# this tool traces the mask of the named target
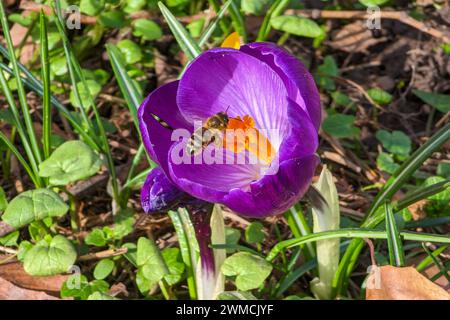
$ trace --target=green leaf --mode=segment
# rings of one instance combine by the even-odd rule
[[[104,8],[105,2],[104,4],[104,0],[81,0],[80,3],[80,10],[81,12],[91,16],[95,16],[101,12]]]
[[[390,204],[386,203],[385,205],[386,221],[386,225],[388,248],[391,265],[399,267],[403,267],[405,264],[405,260],[402,242],[400,236],[395,218]]]
[[[168,268],[169,274],[164,275],[164,278],[167,282],[170,287],[177,283],[181,281],[183,277],[185,269],[185,265],[182,260],[181,254],[179,248],[165,248],[162,252],[162,256]]]
[[[87,300],[121,300],[117,298],[100,292],[95,292],[88,296]]]
[[[288,33],[299,36],[314,38],[321,36],[323,33],[323,31],[317,23],[310,19],[297,16],[278,16],[271,19],[270,22],[273,28]]]
[[[244,13],[248,14],[259,15],[263,14],[272,1],[270,0],[242,0],[241,3],[241,9]]]
[[[258,300],[252,293],[244,291],[227,291],[220,293],[218,296],[218,300]]]
[[[13,13],[8,16],[8,19],[10,22],[17,23],[24,27],[29,27],[33,21],[33,17],[32,19],[31,15],[25,16],[21,14],[17,13]]]
[[[399,164],[395,163],[395,162],[391,155],[383,152],[378,155],[376,162],[379,169],[386,172],[390,174],[393,174],[400,166]]]
[[[100,84],[93,80],[85,80],[89,90],[88,92],[82,82],[77,82],[77,87],[80,97],[81,101],[81,105],[79,104],[75,94],[73,88],[72,89],[69,96],[71,104],[75,107],[79,108],[83,107],[87,111],[92,105],[92,103],[89,94],[90,94],[93,100],[99,94],[102,88]]]
[[[342,106],[345,107],[349,106],[354,103],[353,102],[347,95],[339,91],[336,91],[331,94],[333,100],[338,106]]]
[[[139,19],[134,22],[133,27],[133,35],[137,37],[141,37],[146,40],[153,41],[151,40],[156,40],[161,38],[163,34],[161,29],[159,25],[153,21],[152,20],[144,19]]]
[[[168,24],[180,47],[190,60],[192,60],[199,55],[202,51],[195,40],[192,38],[188,32],[183,26],[173,15],[162,2],[158,2],[159,7]]]
[[[109,11],[101,13],[99,17],[99,20],[102,25],[108,28],[115,28],[120,29],[126,26],[127,24],[126,18],[124,13],[122,11],[118,11],[114,10],[115,11]]]
[[[18,253],[17,255],[17,259],[22,262],[23,262],[27,253],[33,248],[33,244],[30,242],[26,240],[23,240],[19,245]]]
[[[245,233],[245,237],[247,242],[253,244],[260,243],[264,240],[265,236],[262,230],[263,230],[263,225],[262,223],[257,221],[258,222],[253,222],[246,228]]]
[[[126,0],[126,5],[124,9],[125,12],[130,13],[136,12],[139,11],[145,7],[147,3],[147,0]]]
[[[125,39],[118,42],[117,46],[123,55],[127,64],[134,64],[142,60],[143,56],[142,50],[141,49],[137,44],[132,41],[128,39]]]
[[[3,212],[6,208],[8,204],[8,203],[5,191],[4,190],[1,186],[0,189],[0,212]]]
[[[97,264],[94,269],[93,274],[94,278],[98,280],[102,280],[106,278],[113,270],[115,265],[113,260],[109,259],[101,259]]]
[[[103,230],[98,228],[95,228],[86,236],[85,240],[84,240],[86,244],[101,247],[105,246],[107,243],[107,239],[105,234]]]
[[[109,289],[109,285],[106,281],[102,280],[96,280],[88,282],[87,278],[83,275],[78,274],[74,274],[69,277],[63,284],[61,291],[61,298],[73,297],[78,298],[85,300],[89,298],[92,294],[97,292],[102,294],[106,294]]]
[[[48,177],[51,185],[66,185],[73,182],[87,178],[97,173],[101,166],[101,160],[97,154],[87,145],[83,141],[74,140],[65,142],[54,151],[49,158],[39,165],[39,175],[42,177]]]
[[[134,212],[130,209],[126,209],[119,211],[119,212],[114,218],[114,224],[113,231],[114,235],[113,236],[115,240],[119,240],[123,238],[132,232],[133,232],[134,228],[135,219],[134,218]]]
[[[196,38],[200,37],[201,34],[205,23],[205,18],[201,18],[196,20],[195,20],[188,24],[186,27],[189,31],[192,37]]]
[[[0,237],[0,244],[4,246],[18,246],[17,241],[19,237],[20,234],[19,231],[15,231],[13,232],[6,235],[7,236]]]
[[[391,153],[399,156],[406,157],[410,154],[411,148],[411,140],[406,134],[401,131],[394,131],[391,133],[385,130],[378,130],[376,134],[376,138],[380,141],[385,149]]]
[[[67,212],[69,208],[56,193],[48,189],[36,189],[23,192],[14,198],[9,204],[2,216],[2,220],[11,226],[16,229],[20,228],[34,221],[41,220],[50,217],[62,216]]]
[[[368,7],[373,6],[379,6],[384,4],[388,2],[390,0],[359,0],[360,3]]]
[[[360,132],[359,128],[354,126],[355,117],[351,115],[336,114],[334,115],[329,115],[324,121],[322,125],[322,129],[327,133],[334,137],[338,138],[342,138],[357,137]]]
[[[122,247],[124,247],[128,249],[128,251],[122,255],[134,266],[137,267],[137,247],[135,243],[128,242],[123,244]]]
[[[272,270],[272,265],[262,258],[248,252],[238,252],[227,258],[221,268],[222,273],[227,276],[236,276],[236,287],[240,290],[246,291],[257,288],[262,285],[264,281],[270,274]]]
[[[449,201],[450,199],[450,187],[448,187],[443,191],[431,196],[427,198],[431,200],[444,201]],[[448,180],[444,178],[439,176],[434,176],[427,178],[424,182],[423,186],[430,186],[443,181],[444,181]]]
[[[53,239],[44,239],[40,241],[32,248],[26,254],[24,261],[24,270],[29,274],[35,276],[45,276],[68,272],[69,268],[75,263],[77,255],[76,250],[69,240],[60,235],[56,235]]]
[[[240,239],[241,235],[241,233],[239,229],[232,228],[230,227],[226,227],[225,230],[226,240],[226,244],[229,245],[237,245]],[[226,251],[228,253],[234,253],[236,250],[237,249],[227,248]]]
[[[169,274],[169,271],[166,265],[159,249],[154,242],[146,238],[142,237],[138,239],[137,248],[137,264],[139,269],[142,270],[142,275],[153,285],[157,284],[165,275]]]
[[[445,178],[449,179],[450,177],[450,163],[449,163],[442,162],[438,164],[437,169],[437,175],[438,175]]]
[[[377,103],[381,105],[385,105],[390,103],[392,100],[392,95],[387,92],[384,90],[377,88],[372,88],[367,91],[367,92],[370,97]]]
[[[59,56],[52,59],[51,58],[50,69],[51,73],[55,76],[62,76],[66,75],[68,70],[67,66],[67,62],[65,56]]]
[[[413,93],[422,100],[426,103],[440,111],[444,113],[446,113],[450,111],[450,95],[447,95],[427,92],[419,90],[413,90]]]
[[[317,68],[317,72],[315,75],[315,79],[318,85],[322,88],[329,91],[334,91],[336,88],[335,81],[330,77],[335,77],[339,75],[339,70],[335,60],[332,56],[326,56],[322,64]]]

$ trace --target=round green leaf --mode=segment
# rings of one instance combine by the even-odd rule
[[[109,259],[103,259],[98,262],[94,270],[93,275],[95,279],[100,280],[105,279],[113,270],[115,265],[113,260]]]
[[[42,162],[39,166],[39,175],[42,177],[49,177],[50,184],[55,185],[66,185],[73,182],[87,178],[95,174],[100,168],[101,164],[101,160],[97,154],[87,145],[81,141],[76,140],[65,142],[54,151],[49,158]]]
[[[428,198],[428,199],[440,201],[449,201],[450,199],[450,188],[447,188],[447,189],[443,191]],[[428,178],[427,178],[424,183],[424,186],[429,186],[446,180],[448,180],[444,178],[439,176],[433,176]]]
[[[165,248],[162,252],[162,256],[169,271],[169,274],[164,275],[164,278],[170,286],[174,285],[182,280],[185,268],[185,265],[182,260],[181,254],[179,248]]]
[[[117,46],[121,52],[124,56],[127,64],[133,64],[138,62],[142,60],[143,56],[141,48],[135,43],[129,39],[125,39],[118,42]]]
[[[381,153],[380,153],[376,160],[378,168],[383,171],[388,172],[386,173],[392,174],[398,169],[400,165],[396,163],[395,162],[391,155],[383,152]]]
[[[419,90],[413,90],[413,93],[423,101],[433,107],[444,113],[449,112],[450,110],[450,95],[439,94],[435,93],[427,92]]]
[[[1,186],[0,188],[0,212],[1,212],[5,210],[8,204],[7,198],[3,188]]]
[[[154,242],[146,238],[142,237],[138,239],[137,248],[137,263],[139,270],[142,270],[142,275],[153,284],[155,284],[162,279],[165,275],[169,274],[169,272],[159,249]]]
[[[101,247],[106,245],[107,241],[105,233],[101,229],[97,228],[95,228],[86,236],[85,241],[86,244]]]
[[[71,242],[61,235],[57,235],[52,239],[45,239],[40,241],[32,248],[26,254],[24,261],[24,269],[28,274],[36,276],[45,276],[58,274],[67,272],[71,266],[75,263],[77,255],[76,251]]]
[[[127,23],[125,16],[125,14],[121,11],[106,11],[108,12],[101,13],[99,17],[99,20],[102,25],[108,28],[115,28],[119,29],[125,27]]]
[[[333,115],[329,115],[323,122],[322,129],[327,133],[334,137],[341,138],[351,137],[355,137],[359,135],[360,130],[354,126],[355,117],[350,115],[337,114]]]
[[[102,9],[103,11],[104,5],[105,5],[104,0],[81,0],[80,3],[80,10],[81,12],[91,16],[95,16],[101,12]]]
[[[221,268],[222,273],[227,276],[236,276],[236,287],[240,290],[245,291],[258,288],[270,274],[272,270],[272,265],[264,259],[248,252],[239,252],[227,258]]]
[[[260,15],[264,13],[268,6],[271,2],[271,0],[242,0],[241,3],[241,8],[244,13],[249,14]]]
[[[37,189],[35,190],[30,190],[22,193],[17,196],[10,202],[2,216],[2,220],[13,227],[17,229],[37,220],[41,220],[49,217],[62,216],[67,212],[69,208],[56,193],[48,189]]]
[[[153,21],[146,19],[139,19],[134,22],[133,29],[134,29],[133,34],[134,36],[141,37],[146,40],[153,41],[151,40],[156,40],[162,37],[162,31],[159,25]]]
[[[385,91],[381,89],[377,88],[372,88],[367,91],[367,92],[370,97],[377,103],[381,105],[385,105],[390,103],[392,100],[392,95]]]
[[[262,223],[257,221],[258,222],[253,222],[246,228],[245,233],[246,241],[253,244],[260,243],[264,240],[265,236],[263,232],[262,231],[263,227]]]
[[[100,84],[93,80],[86,80],[86,83],[88,90],[85,89],[85,85],[81,82],[77,82],[77,87],[79,95],[81,101],[81,105],[77,100],[73,87],[69,96],[71,104],[76,107],[80,108],[82,107],[87,110],[92,106],[92,104],[89,95],[89,93],[94,101],[96,97],[100,92],[102,88]]]
[[[388,2],[390,0],[359,0],[360,3],[368,7],[373,6],[379,6],[384,4]]]
[[[376,134],[376,138],[382,143],[383,147],[391,153],[404,157],[408,156],[411,150],[411,140],[406,134],[401,131],[394,131],[391,133],[385,130],[379,130]]]
[[[275,29],[295,35],[300,36],[314,38],[321,36],[323,33],[323,31],[317,23],[310,19],[292,15],[290,16],[279,16],[275,17],[270,20],[272,27]]]

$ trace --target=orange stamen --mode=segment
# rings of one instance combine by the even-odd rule
[[[271,163],[276,153],[268,138],[261,133],[255,126],[254,119],[248,115],[245,115],[242,120],[239,116],[235,118],[230,118],[228,124],[223,140],[223,147],[236,153],[238,153],[247,150],[268,165]]]

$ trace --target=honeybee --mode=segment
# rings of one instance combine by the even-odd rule
[[[191,156],[199,153],[209,145],[214,142],[219,146],[221,141],[221,134],[227,127],[230,119],[226,111],[222,111],[212,116],[207,119],[204,126],[194,131],[187,143],[186,148],[186,152]]]

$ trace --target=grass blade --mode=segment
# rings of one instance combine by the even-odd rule
[[[50,96],[51,102],[56,109],[60,112],[62,116],[67,119],[77,133],[82,136],[86,143],[90,145],[94,150],[98,151],[100,150],[96,142],[92,138],[79,124],[72,115],[61,102],[52,95]],[[26,67],[19,63],[19,68],[28,78],[21,77],[21,80],[27,88],[34,91],[41,97],[43,97],[43,86],[39,80],[34,77]],[[2,62],[0,62],[0,68],[8,73],[13,76],[14,74],[12,70]],[[0,45],[0,53],[4,55],[7,59],[10,55],[4,52],[5,48]]]
[[[200,47],[183,26],[173,15],[170,11],[162,2],[158,2],[158,5],[172,32],[176,40],[183,51],[187,56],[191,60],[195,59],[202,51]]]
[[[38,175],[38,164],[36,160],[31,146],[28,140],[25,130],[22,125],[18,108],[17,107],[14,98],[6,80],[2,71],[0,71],[0,87],[5,97],[12,112],[14,119],[15,124],[23,145],[32,169],[30,178],[32,178],[37,188],[42,187],[42,181]]]
[[[443,181],[424,187],[415,190],[409,194],[406,194],[404,198],[398,201],[394,207],[398,211],[403,209],[421,200],[422,200],[446,190],[446,189],[450,187],[450,179],[448,179]]]
[[[137,130],[139,131],[139,127],[137,115],[137,111],[139,107],[143,100],[143,98],[136,86],[135,83],[128,74],[120,55],[120,53],[117,47],[111,44],[107,44],[106,47],[113,71],[116,77],[117,82],[126,101],[131,114],[135,125]]]
[[[48,43],[47,24],[45,15],[41,10],[40,17],[40,34],[41,64],[43,87],[43,130],[42,134],[43,140],[43,146],[44,158],[47,159],[50,155],[50,148],[51,126],[51,121],[50,80],[49,57]]]
[[[391,198],[393,194],[399,190],[403,185],[429,156],[450,139],[450,123],[448,123],[438,131],[424,144],[419,148],[407,159],[387,182],[374,200],[372,205],[364,221],[361,226],[363,228],[373,228],[384,219],[383,211],[378,210],[379,206],[387,200]],[[359,255],[364,245],[363,241],[359,239],[355,239],[350,244],[340,262],[339,268],[334,281],[335,290],[339,293],[344,292],[348,282],[348,279],[353,269]]]
[[[240,11],[238,5],[237,5],[235,0],[232,0],[230,10],[230,14],[232,22],[232,23],[236,31],[238,32],[244,43],[247,43],[247,35],[245,25],[244,17]]]
[[[277,243],[267,255],[266,260],[273,261],[282,250],[295,247],[304,244],[317,241],[336,238],[362,238],[383,239],[387,239],[388,235],[385,231],[374,230],[366,229],[348,228],[346,229],[334,230],[311,234],[307,236],[287,240]],[[421,233],[407,232],[401,232],[400,235],[404,240],[427,242],[432,242],[450,244],[450,236]]]
[[[17,149],[5,135],[0,131],[0,140],[2,140],[5,144],[12,152],[27,172],[36,187],[39,188],[41,185],[40,181],[35,179],[39,178],[38,177],[33,171],[26,161]]]
[[[390,178],[374,200],[372,205],[367,215],[369,217],[376,212],[379,206],[387,200],[391,198],[393,194],[399,190],[403,185],[422,164],[426,159],[430,157],[432,153],[439,149],[442,145],[450,139],[450,122],[449,122],[437,132],[424,144],[411,155]]]
[[[90,92],[84,76],[81,71],[81,68],[71,48],[69,40],[65,32],[64,23],[61,11],[59,0],[56,0],[53,8],[56,13],[57,18],[55,21],[60,35],[62,39],[65,53],[68,65],[74,93],[78,102],[81,107],[80,109],[86,120],[87,119],[83,105],[81,102],[80,96],[77,85],[76,78],[78,78],[83,85],[95,116],[96,122],[98,129],[103,152],[106,158],[108,169],[110,174],[114,200],[122,207],[124,205],[120,200],[119,188],[115,166],[112,157],[107,137],[97,108],[93,98]],[[92,132],[93,130],[88,120],[87,124]]]
[[[216,19],[210,24],[208,26],[201,36],[198,42],[198,46],[201,47],[207,42],[213,33],[227,11],[228,8],[231,4],[233,0],[228,0],[222,7],[218,13]]]
[[[184,209],[180,209],[177,211],[170,211],[169,215],[171,219],[178,237],[182,258],[187,270],[187,280],[190,298],[193,300],[197,298],[197,290],[195,277],[197,264],[199,260],[199,250],[194,228],[190,220],[188,212]]]
[[[390,260],[390,264],[394,266],[401,267],[405,265],[405,260],[403,248],[402,241],[400,237],[394,215],[390,204],[386,203],[385,205],[386,219],[386,225],[388,248]]]
[[[10,53],[10,59],[16,80],[17,85],[17,89],[20,103],[30,145],[34,155],[35,160],[31,160],[39,164],[42,160],[40,149],[38,144],[31,117],[27,102],[26,95],[23,84],[20,80],[21,79],[19,70],[17,60],[14,53],[14,48],[7,19],[4,8],[4,4],[3,1],[0,1],[0,19],[3,31],[4,37],[6,41],[8,49]]]
[[[279,16],[289,4],[291,0],[276,0],[269,9],[261,25],[256,41],[265,41],[271,29],[270,20],[274,17]]]

